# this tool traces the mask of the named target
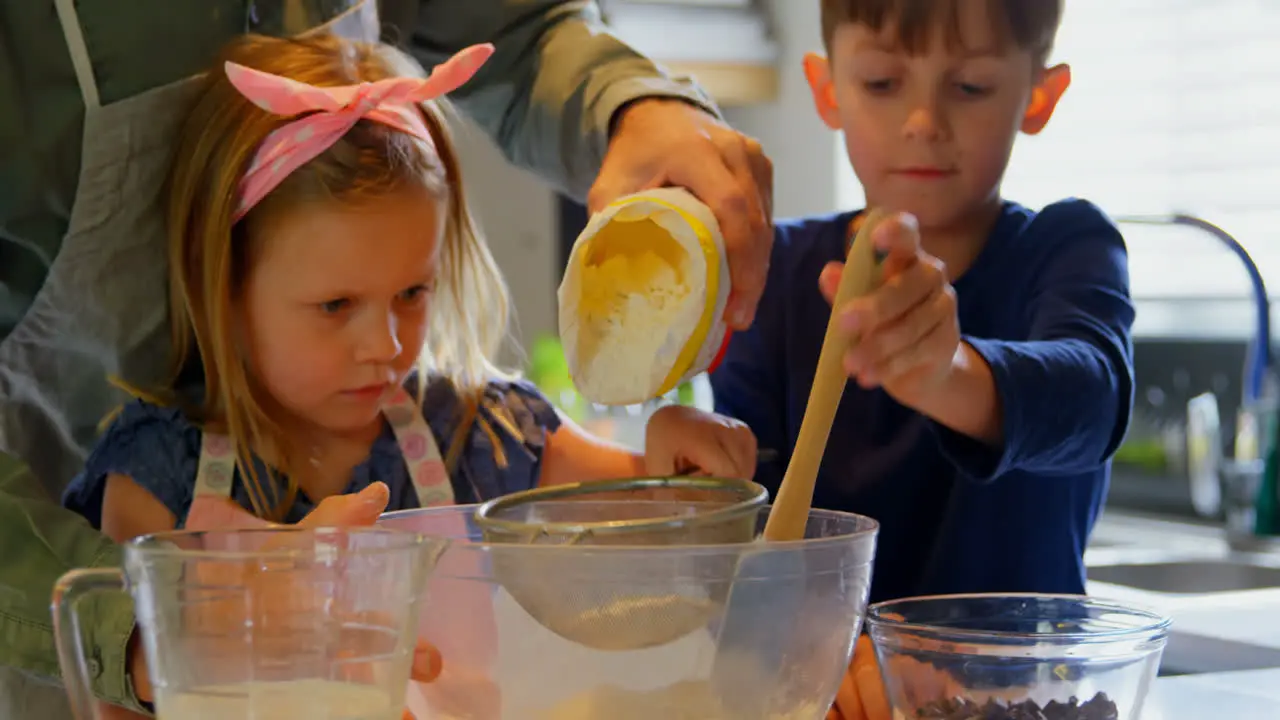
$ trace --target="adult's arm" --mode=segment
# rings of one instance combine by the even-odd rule
[[[121,548],[93,529],[85,520],[50,500],[28,468],[15,458],[0,453],[0,663],[56,682],[60,676],[50,606],[55,581],[70,569],[90,567],[120,567]],[[133,603],[127,596],[122,593],[87,596],[79,605],[95,695],[111,703],[142,711],[127,674],[126,647],[134,627]]]
[[[714,104],[690,79],[672,75],[607,31],[596,2],[576,0],[420,0],[416,14],[401,0],[382,0],[383,19],[396,26],[412,25],[412,32],[401,31],[405,43],[428,68],[468,45],[491,41],[497,52],[470,82],[450,96],[463,112],[487,132],[512,163],[531,170],[577,199],[585,198],[600,169],[618,111],[637,99],[659,97],[680,98],[719,116]]]

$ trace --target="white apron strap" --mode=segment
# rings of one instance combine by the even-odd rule
[[[454,504],[455,497],[439,446],[417,403],[405,388],[399,388],[384,409],[384,414],[393,430],[422,507]]]
[[[202,497],[227,498],[231,496],[232,486],[236,468],[236,459],[233,446],[228,436],[207,432],[202,435],[201,450],[198,466],[194,497],[198,499]]]
[[[75,0],[55,0],[55,6],[86,109],[93,110],[101,106],[100,98],[86,43],[75,5]]]
[[[426,507],[453,504],[455,497],[439,447],[417,404],[407,391],[401,388],[393,396],[384,409],[384,414],[395,435],[421,506]],[[232,444],[227,436],[206,432],[202,437],[202,442],[194,494],[196,498],[205,497],[230,498],[236,467],[236,458]]]

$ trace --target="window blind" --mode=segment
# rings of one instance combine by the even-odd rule
[[[771,64],[777,59],[777,47],[770,35],[770,29],[765,16],[754,0],[605,0],[601,5],[606,20],[621,39],[661,61],[696,61],[722,63],[748,63]]]
[[[1072,195],[1089,199],[1114,216],[1187,213],[1217,224],[1244,243],[1261,268],[1271,296],[1280,297],[1280,44],[1280,3],[1275,0],[1069,0],[1052,61],[1069,62],[1074,80],[1049,127],[1040,136],[1019,138],[1004,184],[1004,196],[1035,208]],[[1189,229],[1122,225],[1129,246],[1132,288],[1135,298],[1245,298],[1250,293],[1241,264],[1207,234]],[[846,191],[855,204],[863,199],[855,180]]]

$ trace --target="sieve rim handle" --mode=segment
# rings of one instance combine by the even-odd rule
[[[493,531],[520,536],[529,534],[532,527],[541,527],[546,535],[572,535],[590,532],[594,536],[623,534],[642,531],[682,528],[723,521],[745,514],[759,512],[768,499],[768,490],[751,480],[720,478],[685,477],[650,477],[601,480],[542,487],[501,496],[481,504],[474,513],[474,521],[486,534]],[[494,517],[500,512],[529,503],[603,492],[616,492],[637,489],[674,489],[737,490],[740,501],[690,517],[648,518],[595,522],[557,522],[533,523]]]

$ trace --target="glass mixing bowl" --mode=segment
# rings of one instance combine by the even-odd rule
[[[847,667],[866,607],[878,526],[871,518],[816,509],[810,513],[805,540],[770,544],[755,542],[685,545],[579,545],[488,543],[474,519],[475,505],[391,512],[378,525],[451,540],[438,562],[423,597],[420,632],[442,652],[443,672],[432,684],[411,684],[408,706],[420,719],[449,720],[824,720]],[[743,624],[739,613],[708,613],[705,623],[667,644],[636,650],[601,650],[575,643],[541,626],[502,585],[508,574],[494,570],[524,561],[531,567],[554,567],[542,581],[568,593],[596,594],[613,583],[625,583],[629,592],[680,593],[693,583],[750,615]],[[768,508],[759,511],[758,526],[762,529]],[[574,571],[576,557],[586,572]]]
[[[1171,620],[1149,611],[1079,596],[1039,595],[984,595],[980,594],[913,598],[875,604],[869,609],[867,623],[895,718],[943,720],[1137,720],[1156,674]]]

